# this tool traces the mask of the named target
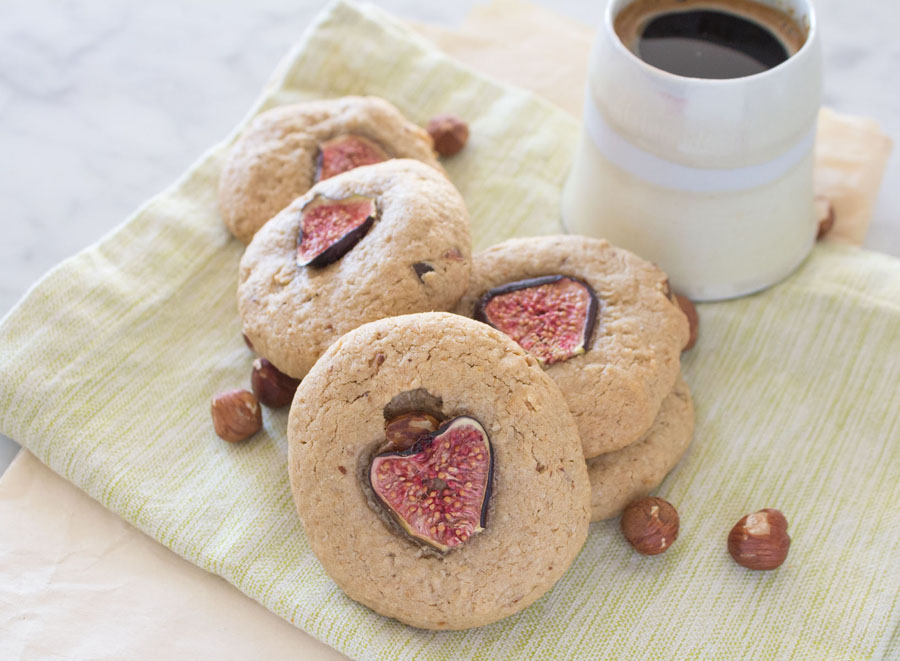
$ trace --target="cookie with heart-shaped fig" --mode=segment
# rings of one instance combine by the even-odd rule
[[[468,289],[455,309],[458,314],[475,318],[504,332],[534,356],[562,390],[579,429],[586,458],[623,448],[639,439],[651,426],[665,397],[671,392],[680,368],[680,353],[689,337],[686,317],[670,297],[666,274],[652,264],[601,239],[568,235],[510,239],[475,255]]]
[[[488,624],[525,608],[552,587],[570,565],[586,540],[590,515],[590,487],[577,429],[559,390],[533,357],[500,331],[454,314],[432,312],[384,319],[356,328],[331,346],[302,381],[295,396],[288,422],[289,470],[294,497],[309,543],[329,575],[348,596],[380,613],[417,627],[433,629],[461,629]]]

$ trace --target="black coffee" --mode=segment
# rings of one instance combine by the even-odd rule
[[[637,0],[622,11],[616,20],[616,30],[623,42],[645,62],[662,70],[685,77],[716,79],[738,78],[766,71],[785,61],[802,45],[805,35],[788,15],[770,6],[743,0]]]

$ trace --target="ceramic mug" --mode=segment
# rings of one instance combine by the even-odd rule
[[[582,135],[563,194],[562,217],[569,232],[605,238],[657,264],[667,272],[674,289],[694,300],[715,300],[740,296],[766,288],[788,275],[803,261],[814,243],[817,227],[813,198],[813,153],[817,116],[821,100],[821,52],[814,10],[809,0],[760,0],[790,13],[808,33],[801,49],[776,67],[750,76],[727,79],[705,79],[677,76],[649,65],[625,47],[613,28],[616,15],[632,0],[610,0],[593,47],[585,104]]]

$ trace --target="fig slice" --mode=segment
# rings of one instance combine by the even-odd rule
[[[475,309],[474,318],[490,325],[508,335],[542,364],[548,366],[585,352],[596,324],[598,301],[596,294],[586,282],[570,276],[551,275],[508,283],[490,290],[483,295]]]
[[[435,431],[421,438],[408,450],[377,455],[370,466],[369,479],[374,493],[409,535],[441,551],[448,551],[461,545],[485,528],[487,506],[490,495],[493,460],[488,434],[477,420],[468,416],[459,416],[446,422]]]
[[[361,195],[355,195],[339,200],[334,200],[322,195],[317,195],[301,210],[300,227],[298,237],[297,262],[299,266],[323,267],[339,259],[364,237],[374,222],[377,212],[375,200]]]
[[[315,182],[321,181],[357,167],[381,162],[390,159],[385,150],[372,140],[363,136],[354,134],[343,134],[320,143],[316,159]]]

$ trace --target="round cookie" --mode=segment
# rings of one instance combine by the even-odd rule
[[[689,446],[693,435],[694,423],[694,412],[689,388],[680,375],[672,392],[664,401],[652,426],[640,440],[620,450],[589,459],[587,463],[592,492],[591,499],[591,521],[598,521],[616,516],[632,501],[647,495],[658,486],[679,461]]]
[[[653,422],[663,400],[671,390],[680,369],[680,353],[688,338],[688,322],[681,309],[669,299],[667,276],[654,265],[603,240],[571,235],[512,239],[487,249],[474,257],[469,287],[456,309],[456,313],[471,317],[485,292],[508,283],[543,276],[561,275],[580,279],[592,288],[598,300],[596,323],[583,353],[548,365],[546,371],[559,385],[576,420],[587,458],[622,448],[640,438]]]
[[[426,311],[451,309],[465,290],[470,272],[471,254],[468,214],[460,194],[442,174],[418,161],[399,159],[357,168],[316,184],[307,194],[294,201],[261,229],[247,248],[241,261],[237,301],[244,331],[257,353],[272,362],[279,370],[295,378],[302,378],[326,348],[343,334],[367,322],[390,316]],[[298,242],[301,213],[308,203],[323,196],[333,201],[361,195],[375,200],[378,216],[366,234],[346,254],[327,266],[298,266]]]
[[[320,145],[340,136],[360,136],[366,147],[387,158],[411,158],[419,160],[443,172],[435,157],[432,140],[424,129],[408,121],[393,105],[381,98],[350,96],[275,107],[257,116],[231,149],[219,180],[219,206],[225,224],[234,235],[245,244],[249,243],[256,231],[294,199],[303,194],[318,180]]]
[[[295,396],[288,423],[289,467],[293,495],[311,547],[335,583],[351,598],[386,616],[420,628],[460,629],[484,625],[520,611],[544,594],[562,576],[585,542],[589,520],[589,484],[577,430],[557,386],[539,368],[535,360],[505,335],[487,326],[455,315],[435,312],[388,318],[357,328],[332,345],[303,380]],[[488,433],[493,459],[493,474],[484,529],[447,553],[432,551],[389,522],[368,481],[369,466],[385,440],[385,420],[411,410],[426,410],[444,420],[463,415],[474,417]]]

